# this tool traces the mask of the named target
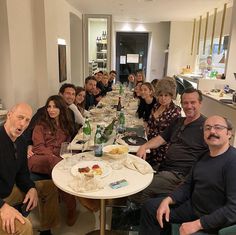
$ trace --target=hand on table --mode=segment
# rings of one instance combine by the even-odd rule
[[[137,156],[145,160],[146,160],[146,149],[145,145],[141,145],[138,150],[136,154]]]

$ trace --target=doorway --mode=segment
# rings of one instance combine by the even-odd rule
[[[118,80],[122,83],[128,82],[128,75],[131,73],[136,73],[137,70],[143,70],[145,75],[146,75],[147,58],[148,46],[148,33],[142,33],[122,32],[117,32],[116,37],[116,66],[117,76]]]

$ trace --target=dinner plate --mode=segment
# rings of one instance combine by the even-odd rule
[[[91,169],[93,168],[91,167],[98,164],[102,171],[102,173],[103,174],[99,175],[94,174],[95,177],[98,177],[103,178],[107,176],[111,173],[112,169],[110,166],[100,161],[82,161],[72,167],[71,169],[71,173],[73,176],[77,176],[79,172],[78,169],[81,168],[89,167]],[[89,171],[88,173],[90,173]],[[92,171],[91,173],[93,173]]]
[[[126,136],[122,138],[128,145],[135,146],[139,146],[144,144],[148,141],[144,138],[139,136]]]

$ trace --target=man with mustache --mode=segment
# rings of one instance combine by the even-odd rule
[[[22,134],[29,124],[32,114],[32,109],[27,103],[21,103],[16,105],[8,112],[6,121],[4,126],[0,127],[0,209],[0,235],[11,234],[29,235],[33,234],[32,227],[30,221],[25,217],[28,211],[30,211],[36,207],[38,203],[38,193],[39,195],[39,208],[42,213],[40,220],[43,231],[40,232],[40,235],[47,235],[51,234],[49,230],[51,227],[57,225],[59,221],[58,213],[58,203],[57,190],[52,181],[45,180],[44,182],[39,181],[35,183],[31,180],[27,164],[27,144]],[[17,204],[20,211],[19,211],[13,207]]]
[[[181,225],[179,229],[180,235],[187,235],[202,231],[208,234],[216,234],[219,229],[223,228],[236,223],[236,181],[234,181],[236,169],[236,149],[230,145],[229,141],[232,135],[232,125],[225,118],[218,116],[212,116],[207,119],[204,124],[204,139],[209,147],[209,152],[203,155],[201,159],[196,163],[186,181],[176,190],[164,199],[160,197],[147,201],[143,208],[141,218],[140,235],[148,234],[153,235],[163,234],[169,222],[170,223],[180,223]]]
[[[170,143],[165,158],[164,162],[160,164],[158,171],[154,176],[152,183],[143,191],[131,197],[131,200],[141,203],[150,198],[165,194],[166,195],[174,190],[179,184],[183,182],[194,164],[208,149],[204,141],[202,128],[205,118],[201,115],[200,111],[202,99],[202,92],[193,88],[190,88],[185,90],[181,97],[181,104],[186,116],[177,119],[159,135],[153,138],[139,148],[137,155],[145,160],[146,156],[146,150],[148,149],[157,148],[166,143]]]

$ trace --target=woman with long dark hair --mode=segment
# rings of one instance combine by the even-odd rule
[[[86,93],[84,88],[79,86],[77,87],[76,88],[76,94],[75,103],[81,114],[84,116],[85,106],[85,97]]]
[[[61,143],[65,142],[69,142],[74,131],[73,128],[73,123],[68,112],[68,107],[62,97],[57,95],[54,95],[49,97],[45,105],[45,109],[44,113],[35,127],[33,131],[32,142],[33,140],[33,149],[34,155],[28,158],[28,163],[30,171],[34,173],[46,174],[50,176],[53,168],[58,162],[62,160],[60,156],[60,151]],[[76,219],[76,202],[75,197],[64,192],[60,191],[60,195],[62,199],[65,203],[67,208],[67,223],[70,227],[75,223]]]

